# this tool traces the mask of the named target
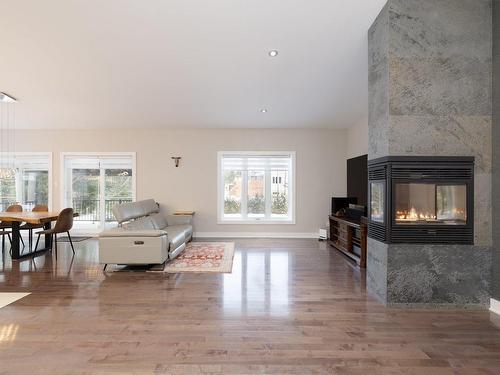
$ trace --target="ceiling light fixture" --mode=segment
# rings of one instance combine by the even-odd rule
[[[268,51],[270,52],[268,53],[270,57],[276,57],[278,55],[278,51],[276,50],[270,50],[272,51]]]
[[[7,103],[13,103],[17,102],[17,99],[3,92],[0,92],[0,102]]]
[[[261,109],[260,112],[262,113],[266,113],[269,111],[266,109]]]

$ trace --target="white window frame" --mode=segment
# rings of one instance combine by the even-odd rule
[[[3,157],[10,156],[25,156],[32,157],[30,156],[41,157],[47,157],[48,161],[48,205],[49,211],[52,210],[52,206],[53,202],[52,198],[53,196],[53,183],[52,185],[53,177],[53,156],[52,152],[15,152],[11,153],[7,152],[0,152]],[[22,193],[19,188],[20,181],[16,180],[16,198],[20,203],[22,200]]]
[[[137,173],[136,162],[136,152],[60,152],[60,199],[61,205],[65,205],[66,203],[65,191],[67,187],[66,185],[65,166],[65,161],[67,157],[97,157],[104,156],[102,157],[111,156],[128,156],[132,158],[132,200],[136,201],[137,197],[136,190]],[[103,188],[101,185],[101,191]]]
[[[296,224],[296,164],[296,151],[219,151],[217,155],[217,224],[271,224],[276,225]],[[224,218],[224,180],[222,174],[222,159],[226,156],[237,156],[261,156],[284,155],[289,155],[291,159],[291,174],[289,192],[289,214],[286,219],[278,218],[271,219],[267,218],[250,218],[246,217],[238,218]],[[242,186],[242,195],[246,190],[248,186]],[[242,206],[246,206],[246,199],[242,201]],[[270,200],[266,199],[266,206],[270,204]],[[268,189],[267,181],[266,183],[266,193]],[[265,198],[269,197],[267,193]]]

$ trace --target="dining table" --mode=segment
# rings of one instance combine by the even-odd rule
[[[50,234],[46,234],[44,248],[34,250],[24,254],[21,251],[21,230],[20,228],[22,223],[25,223],[39,225],[43,225],[43,230],[51,229],[51,223],[57,220],[59,213],[55,211],[45,212],[37,212],[28,211],[24,212],[0,212],[0,222],[4,222],[11,223],[12,240],[12,259],[19,259],[24,257],[33,255],[38,253],[42,253],[52,248],[52,237]],[[74,213],[73,216],[78,217],[79,213]]]

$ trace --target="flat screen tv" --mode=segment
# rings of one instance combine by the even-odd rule
[[[332,197],[331,214],[334,215],[342,209],[347,210],[350,204],[355,204],[357,203],[357,199],[353,197]]]

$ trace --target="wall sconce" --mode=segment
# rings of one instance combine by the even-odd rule
[[[175,157],[171,157],[172,160],[173,158],[175,165],[176,168],[180,166],[179,165],[181,157],[177,157],[179,156]]]

